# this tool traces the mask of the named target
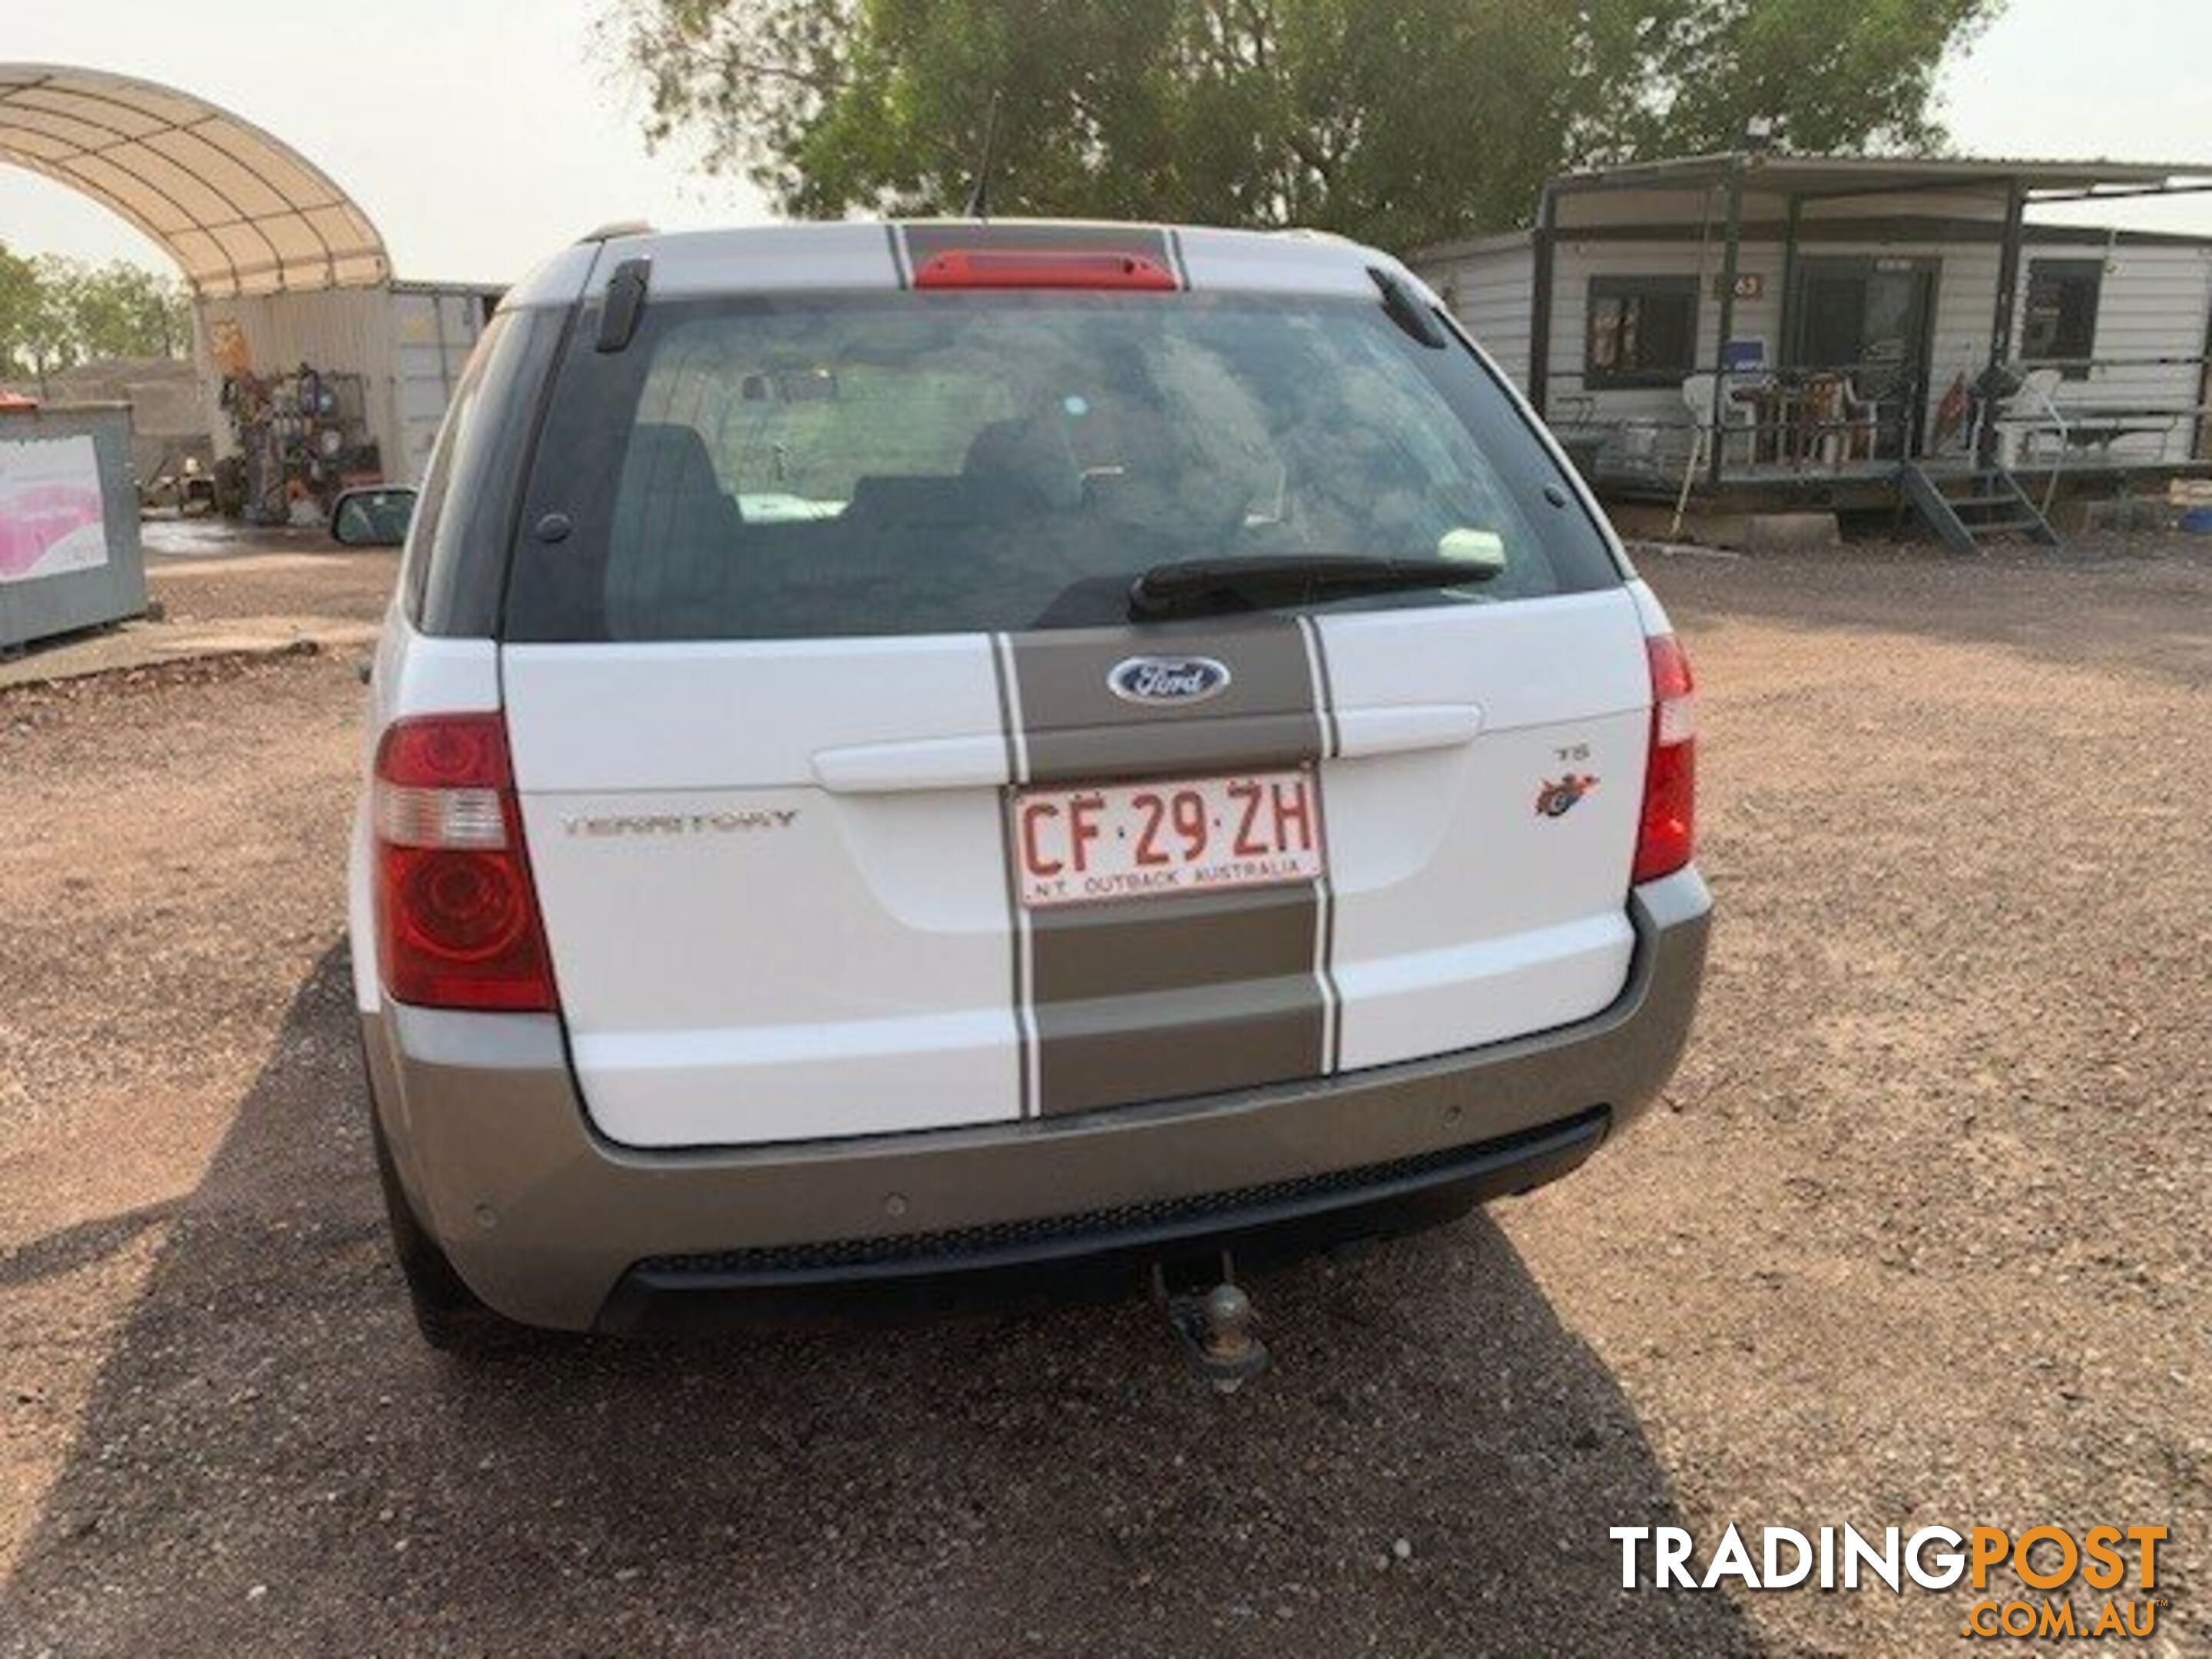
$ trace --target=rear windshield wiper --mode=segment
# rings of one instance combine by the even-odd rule
[[[1259,605],[1307,602],[1358,594],[1462,586],[1486,580],[1498,573],[1498,564],[1437,557],[1386,557],[1352,555],[1297,555],[1175,561],[1155,565],[1137,577],[1129,588],[1129,607],[1133,617],[1147,618],[1193,611],[1251,608]]]

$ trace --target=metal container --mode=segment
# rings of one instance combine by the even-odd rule
[[[292,375],[304,367],[329,378],[360,377],[368,433],[378,445],[380,476],[392,482],[418,481],[454,386],[502,290],[494,285],[404,283],[318,291],[236,296],[201,301],[198,313],[198,363],[210,401],[209,416],[218,455],[234,453],[236,440],[219,396],[226,375],[249,374],[265,380]]]
[[[132,427],[128,404],[84,404],[0,411],[0,650],[13,651],[36,641],[143,615],[148,602],[137,495],[131,474]]]

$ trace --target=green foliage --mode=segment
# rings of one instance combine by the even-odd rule
[[[32,361],[32,341],[34,337],[39,289],[33,264],[0,245],[0,375],[12,376],[19,373],[21,366]]]
[[[993,94],[1000,100],[992,196],[994,211],[1320,227],[1398,246],[1527,222],[1544,178],[1570,166],[1733,148],[1748,116],[1771,115],[1786,147],[1806,152],[1939,147],[1943,136],[1929,112],[1934,76],[1947,48],[2002,0],[613,0],[599,42],[648,92],[648,138],[695,143],[709,170],[743,170],[792,214],[957,211],[966,198]]]
[[[0,246],[0,374],[27,380],[95,358],[188,356],[192,338],[190,301],[180,283],[119,259],[100,266],[48,254],[26,259]]]

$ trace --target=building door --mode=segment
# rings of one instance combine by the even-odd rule
[[[1860,406],[1872,403],[1875,457],[1899,460],[1918,453],[1925,428],[1931,365],[1933,313],[1941,262],[1936,259],[1871,256],[1821,256],[1802,260],[1793,296],[1787,362],[1808,375],[1830,372],[1847,377]]]

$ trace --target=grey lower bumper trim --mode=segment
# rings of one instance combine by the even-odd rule
[[[931,1316],[1103,1293],[1122,1297],[1157,1285],[1156,1268],[1181,1280],[1219,1271],[1219,1251],[1230,1252],[1239,1269],[1425,1227],[1460,1216],[1479,1201],[1541,1186],[1577,1168],[1605,1139],[1607,1115],[1602,1108],[1540,1129],[1468,1147],[1198,1200],[1157,1201],[1075,1217],[978,1227],[955,1233],[649,1259],[628,1272],[598,1316],[601,1330],[651,1333],[691,1330],[835,1313]]]
[[[1328,1079],[1060,1118],[860,1139],[666,1153],[614,1147],[592,1135],[568,1068],[557,1020],[549,1017],[450,1015],[400,1007],[364,1018],[375,1098],[411,1202],[471,1286],[497,1310],[532,1324],[588,1328],[629,1269],[647,1259],[929,1234],[1185,1200],[1431,1154],[1520,1133],[1603,1107],[1616,1128],[1647,1105],[1670,1073],[1686,1039],[1702,972],[1711,902],[1694,868],[1635,890],[1630,904],[1638,943],[1627,986],[1607,1012],[1569,1027],[1472,1050]]]
[[[639,1272],[721,1286],[773,1288],[1035,1264],[1105,1249],[1141,1248],[1205,1236],[1213,1230],[1304,1218],[1334,1210],[1406,1197],[1433,1186],[1455,1185],[1601,1141],[1607,1128],[1607,1112],[1598,1108],[1558,1125],[1498,1139],[1381,1164],[1318,1173],[1222,1194],[1139,1201],[1079,1214],[994,1223],[934,1233],[742,1249],[703,1255],[659,1256],[638,1264]]]

